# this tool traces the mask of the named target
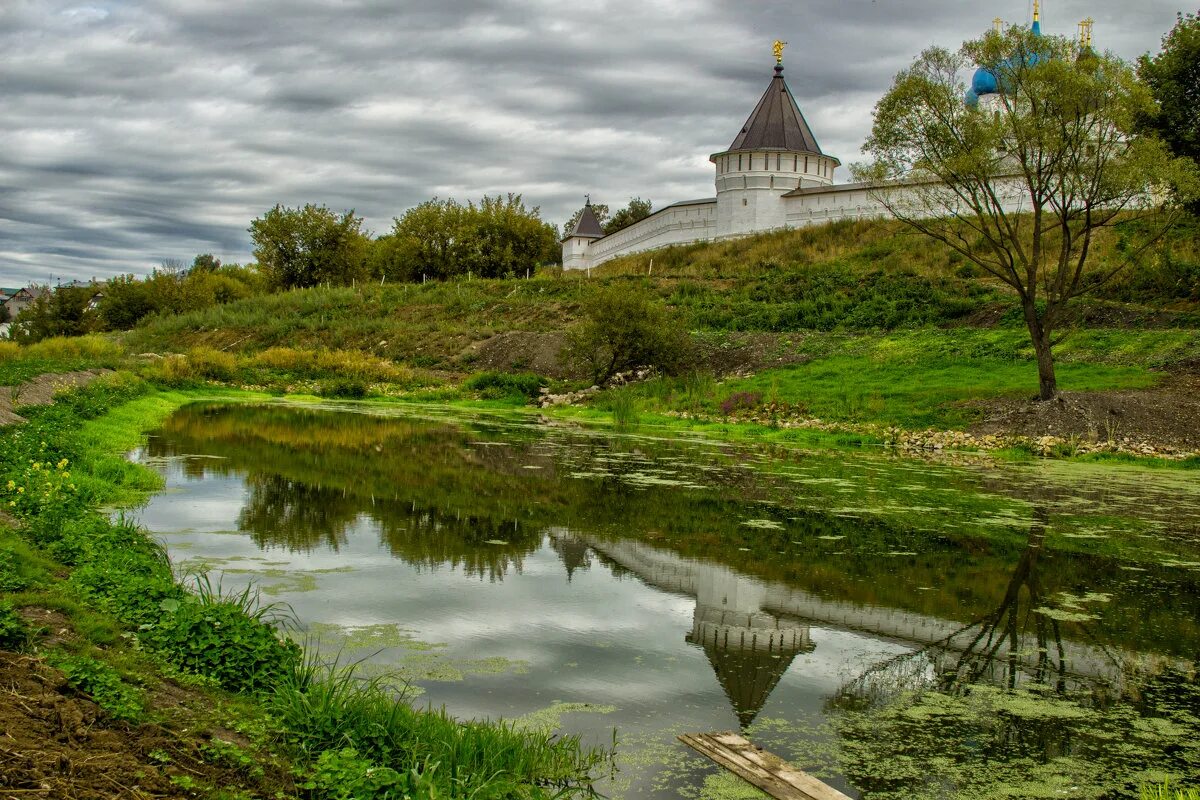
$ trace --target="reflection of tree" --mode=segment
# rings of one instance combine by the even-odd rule
[[[536,550],[543,540],[540,531],[523,524],[518,520],[497,520],[409,504],[385,503],[371,513],[380,522],[381,539],[393,555],[419,568],[434,569],[444,565],[462,569],[465,573],[494,581],[502,579],[509,570],[522,571],[524,558]]]
[[[1063,638],[1063,623],[1047,612],[1054,602],[1045,589],[1041,565],[1048,513],[1037,507],[1026,546],[1017,559],[995,609],[937,643],[873,666],[843,686],[828,705],[840,738],[843,772],[870,798],[912,798],[968,796],[1043,796],[1047,791],[1063,797],[1123,796],[1129,776],[1148,769],[1178,776],[1200,760],[1200,690],[1194,673],[1184,677],[1165,662],[1139,686],[1123,683],[1122,664],[1110,669],[1120,684],[1068,673],[1068,652],[1073,646]],[[1174,688],[1174,694],[1146,690],[1165,682]]]
[[[1009,688],[1016,688],[1019,674],[1027,667],[1021,660],[1024,650],[1021,638],[1028,638],[1028,625],[1032,622],[1036,646],[1036,663],[1030,672],[1034,683],[1047,683],[1053,674],[1062,690],[1066,672],[1066,663],[1059,621],[1036,610],[1044,607],[1047,600],[1039,567],[1039,556],[1042,552],[1046,533],[1047,510],[1036,506],[1027,544],[1020,556],[998,607],[981,621],[976,632],[963,649],[953,673],[943,673],[943,684],[948,688],[973,684],[986,677],[1004,682]],[[1022,589],[1027,597],[1022,614]],[[997,675],[997,666],[1005,673],[1006,677]],[[1004,656],[1003,666],[998,661],[1002,652]]]
[[[319,547],[328,547],[336,551],[345,543],[347,531],[359,514],[360,501],[343,491],[304,484],[269,472],[247,476],[249,496],[239,516],[238,522],[240,529],[250,532],[253,539],[260,547],[281,546],[293,552],[307,552]]]

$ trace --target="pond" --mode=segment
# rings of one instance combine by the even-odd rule
[[[167,486],[139,514],[184,570],[207,570],[230,590],[254,582],[265,598],[289,606],[303,636],[331,654],[407,685],[411,703],[443,706],[461,718],[502,717],[616,746],[616,768],[597,787],[610,797],[725,798],[760,796],[675,740],[679,733],[735,729],[847,793],[866,798],[1135,796],[1141,782],[1194,776],[1200,760],[1200,482],[1194,473],[1047,462],[1001,465],[978,457],[924,462],[872,449],[823,451],[724,443],[680,432],[596,430],[550,422],[530,414],[330,406],[199,404],[180,409],[133,457],[164,474]]]

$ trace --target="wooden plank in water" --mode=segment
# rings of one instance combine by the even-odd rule
[[[759,748],[738,734],[730,732],[682,734],[678,738],[693,749],[736,774],[778,800],[851,800],[848,796],[789,764],[777,756]]]

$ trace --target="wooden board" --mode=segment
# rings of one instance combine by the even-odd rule
[[[736,774],[778,800],[851,800],[848,796],[789,764],[778,757],[757,747],[740,735],[730,732],[682,734],[678,738],[693,749]]]

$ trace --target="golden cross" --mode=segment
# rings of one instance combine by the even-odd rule
[[[1033,21],[1036,22],[1040,20],[1040,5],[1039,0],[1034,0],[1033,9]]]
[[[787,42],[776,40],[773,45],[773,50],[777,63],[782,65],[784,47],[786,46]]]
[[[997,33],[1003,33],[1003,26],[1004,22],[1002,18],[996,17],[993,21],[994,28]]]

